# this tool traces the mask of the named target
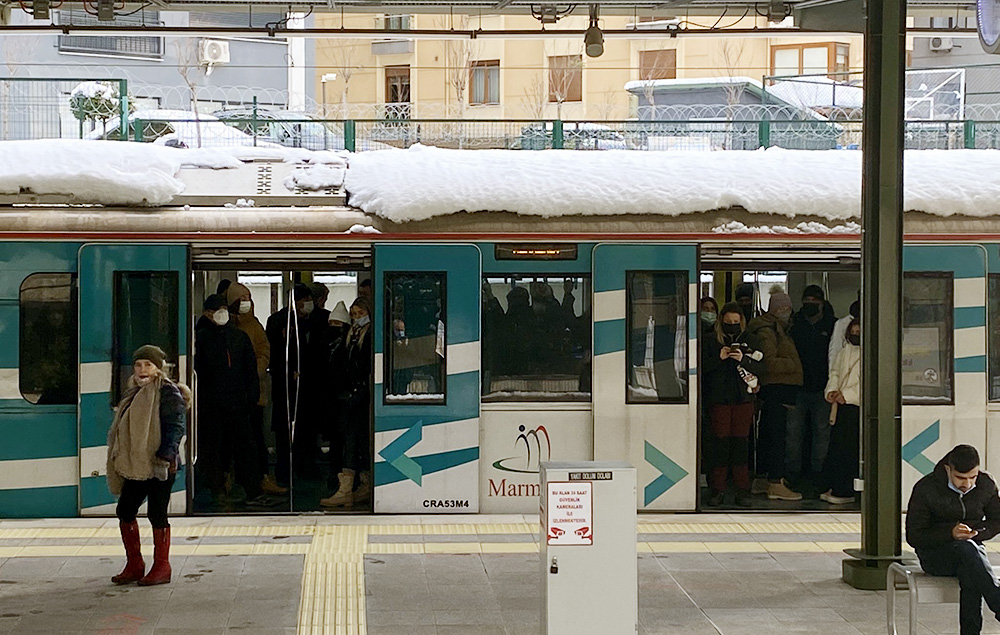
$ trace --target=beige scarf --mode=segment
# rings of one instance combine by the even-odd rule
[[[118,408],[108,435],[107,475],[108,487],[112,494],[119,495],[125,479],[141,481],[155,478],[164,482],[168,477],[168,462],[155,457],[161,443],[161,431],[159,413],[161,387],[167,379],[159,372],[145,385],[137,386],[133,378],[129,379],[128,388]]]

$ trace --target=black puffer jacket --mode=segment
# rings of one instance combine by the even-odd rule
[[[199,389],[198,400],[199,412],[230,412],[247,413],[259,400],[259,380],[257,374],[256,358],[251,341],[246,333],[231,325],[219,326],[212,323],[196,333],[194,367],[198,375]]]
[[[795,315],[789,332],[795,344],[803,370],[802,391],[807,392],[823,392],[828,380],[829,362],[829,346],[836,320],[832,305],[827,301],[824,306],[822,317],[813,325],[801,312]]]
[[[761,380],[766,367],[763,361],[756,361],[745,355],[741,363],[731,359],[721,360],[720,355],[723,345],[718,342],[714,329],[705,333],[702,351],[702,376],[704,384],[704,404],[708,407],[719,405],[738,405],[752,400],[753,396],[748,390],[748,386],[739,373],[737,366],[741,366]],[[745,331],[736,338],[736,342],[746,344],[756,352],[757,347],[747,341],[748,335]]]
[[[1000,500],[996,483],[986,472],[980,472],[975,487],[963,496],[950,489],[944,458],[936,466],[933,472],[919,480],[912,490],[906,517],[906,540],[917,551],[943,545],[954,540],[951,533],[954,526],[960,522],[979,532],[973,540],[980,543],[990,539],[1000,533]]]

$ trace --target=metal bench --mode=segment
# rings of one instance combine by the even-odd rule
[[[887,571],[886,602],[887,635],[898,635],[896,624],[896,590],[908,589],[909,615],[908,635],[915,635],[917,621],[916,617],[918,604],[957,604],[959,600],[959,587],[957,579],[952,577],[931,576],[923,573],[918,563],[891,563]],[[1000,573],[1000,567],[994,567],[994,573]]]

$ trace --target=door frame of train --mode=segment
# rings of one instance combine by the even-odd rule
[[[699,245],[692,243],[662,244],[640,243],[599,243],[594,247],[592,259],[593,293],[593,360],[594,460],[627,460],[638,468],[637,508],[649,510],[696,510],[698,488],[698,330],[697,326]],[[682,403],[626,403],[627,365],[627,273],[640,272],[682,271],[687,273],[687,330],[688,380],[687,400]]]
[[[113,387],[113,372],[115,272],[175,272],[178,277],[178,361],[178,377],[182,382],[188,380],[189,335],[190,251],[187,244],[148,244],[84,243],[78,250],[78,352],[79,374],[77,425],[79,444],[80,481],[78,505],[80,516],[114,514],[115,498],[107,489],[106,476],[107,433],[113,418],[111,391]],[[187,506],[187,471],[182,464],[175,481],[170,503],[171,513],[185,513]],[[181,451],[182,462],[187,463],[186,453]]]
[[[482,259],[479,247],[472,243],[424,244],[375,243],[374,247],[373,272],[375,322],[373,459],[374,467],[374,512],[379,513],[476,513],[479,509],[479,449]],[[386,404],[384,378],[386,322],[385,277],[387,273],[441,273],[445,274],[445,321],[446,371],[444,404]]]

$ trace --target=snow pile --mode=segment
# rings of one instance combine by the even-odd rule
[[[863,89],[859,86],[854,86],[833,80],[826,77],[808,77],[800,80],[782,81],[777,82],[768,89],[768,93],[794,105],[804,108],[863,108]]]
[[[352,155],[345,183],[352,204],[366,212],[397,222],[418,221],[462,211],[505,211],[540,217],[640,214],[670,216],[736,207],[755,213],[767,213],[790,217],[811,216],[836,222],[860,218],[862,153],[848,150],[808,151],[778,149],[714,152],[568,151],[453,150],[414,146],[404,151],[369,152]],[[942,216],[965,215],[978,217],[1000,215],[1000,150],[925,150],[907,151],[905,159],[905,208]]]
[[[712,233],[731,234],[742,234],[803,235],[854,235],[861,233],[861,224],[851,221],[833,227],[813,221],[799,223],[793,227],[779,225],[775,226],[750,226],[738,221],[731,221],[712,229]]]
[[[348,234],[381,234],[382,232],[376,228],[369,225],[355,224],[343,233]]]
[[[65,195],[79,203],[135,205],[159,205],[167,203],[184,189],[184,184],[176,177],[181,167],[231,168],[241,165],[236,158],[207,150],[185,151],[167,147],[116,141],[37,140],[33,141],[0,141],[0,194],[15,194],[26,192],[42,195],[47,194]]]
[[[115,93],[110,84],[94,81],[88,81],[78,84],[71,92],[69,97],[80,97],[88,99],[92,99],[99,98],[109,100],[116,99]]]
[[[277,160],[289,163],[318,164],[336,165],[346,168],[348,151],[323,150],[313,151],[308,149],[283,147],[269,144],[265,147],[260,146],[252,147],[243,146],[231,148],[219,149],[243,161],[262,160]]]
[[[297,189],[309,191],[317,191],[329,189],[339,189],[344,182],[345,166],[319,164],[315,165],[297,166],[284,181],[284,185],[288,190],[293,191]]]

